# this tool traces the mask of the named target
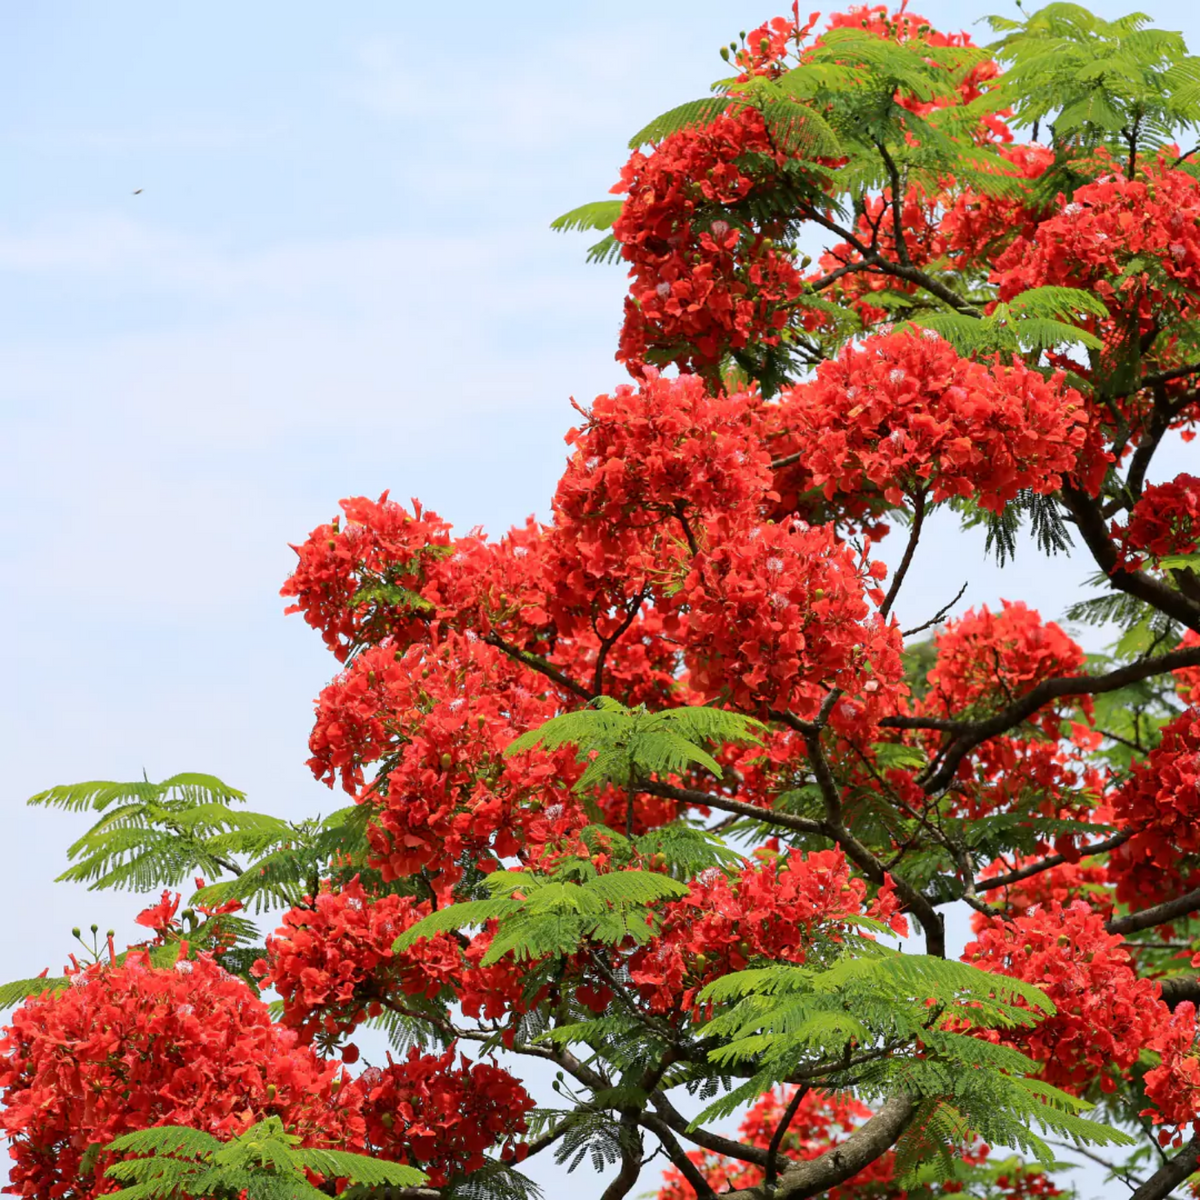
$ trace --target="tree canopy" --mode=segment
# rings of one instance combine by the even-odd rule
[[[1177,1196],[1200,1165],[1200,475],[1157,473],[1159,448],[1193,440],[1200,417],[1200,59],[1139,13],[1111,21],[1056,2],[1019,20],[993,18],[990,46],[881,6],[775,18],[721,49],[725,77],[634,133],[611,196],[558,217],[553,228],[600,235],[586,257],[629,270],[618,351],[629,380],[577,411],[549,522],[462,535],[420,503],[354,496],[302,542],[283,592],[339,663],[317,702],[308,766],[348,802],[326,818],[295,822],[248,810],[243,793],[208,775],[53,786],[30,802],[95,817],[68,852],[63,879],[150,894],[138,946],[83,934],[61,975],[21,979],[1,988],[0,1117],[14,1159],[8,1191],[36,1200],[262,1198],[525,1200],[538,1192],[521,1167],[534,1154],[607,1178],[588,1193],[614,1200],[657,1187],[659,1200],[1064,1196],[1060,1152],[1082,1149],[1138,1200]],[[1099,654],[1020,600],[962,610],[959,595],[909,629],[894,613],[935,509],[986,530],[988,552],[1008,565],[1025,530],[1043,552],[1091,556],[1094,577],[1059,617],[1111,648]],[[557,1071],[554,1106],[536,1104],[518,1073],[524,1058]],[[974,938],[957,957],[944,930],[949,905],[969,908]],[[387,1035],[386,1059],[366,1064],[355,1039],[364,1028]],[[885,537],[902,546],[891,571],[878,555]]]

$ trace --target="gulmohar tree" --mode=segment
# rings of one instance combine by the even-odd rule
[[[206,776],[52,788],[32,801],[98,815],[71,851],[65,878],[155,893],[142,946],[92,945],[63,975],[10,984],[0,1074],[15,1194],[40,1198],[211,1196],[522,1197],[532,1190],[519,1165],[533,1153],[613,1167],[604,1200],[661,1182],[660,1198],[1052,1196],[1055,1149],[1075,1144],[1114,1166],[1138,1200],[1168,1196],[1200,1166],[1200,977],[1200,476],[1154,481],[1159,446],[1194,436],[1200,405],[1200,174],[1185,135],[1200,122],[1200,60],[1138,15],[1107,23],[1066,3],[1015,21],[996,19],[989,48],[881,7],[771,20],[722,51],[730,77],[641,130],[614,193],[555,222],[604,234],[590,257],[626,262],[631,277],[618,354],[633,380],[581,409],[549,523],[461,536],[421,505],[355,497],[304,542],[284,592],[342,665],[317,702],[310,768],[351,802],[326,819],[294,824],[243,809],[241,794]],[[1003,562],[1026,526],[1045,550],[1092,556],[1094,588],[1066,611],[1070,621],[1118,631],[1112,654],[1087,654],[1063,628],[1019,602],[962,611],[955,597],[908,629],[894,615],[931,511],[939,506],[980,527]],[[538,1109],[509,1067],[529,1057],[557,1071],[557,1107]],[[970,906],[975,935],[959,962],[947,956],[943,913],[954,902]],[[391,1037],[386,1061],[355,1069],[362,1026]],[[885,535],[904,544],[891,574],[874,554]],[[285,909],[263,944],[250,916]]]

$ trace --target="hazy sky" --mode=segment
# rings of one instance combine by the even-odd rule
[[[445,12],[409,3],[104,4],[11,2],[0,9],[0,127],[7,181],[0,198],[0,403],[3,407],[0,564],[6,643],[4,836],[19,852],[0,876],[0,977],[14,979],[63,964],[72,925],[96,922],[131,937],[137,900],[52,884],[79,820],[23,807],[25,797],[53,783],[206,770],[249,792],[253,806],[296,817],[341,805],[304,768],[312,700],[336,666],[300,617],[284,618],[278,594],[298,542],[349,494],[416,496],[458,525],[500,532],[532,511],[544,517],[562,462],[572,394],[584,402],[625,378],[613,358],[624,283],[621,269],[584,264],[585,238],[551,234],[547,222],[571,206],[607,195],[631,132],[723,73],[716,48],[773,13],[757,3],[671,0],[493,6],[467,0]],[[982,561],[979,542],[943,530],[923,551],[897,610],[905,624],[925,619],[969,580],[966,604],[1025,597],[1057,616],[1086,566],[1027,553],[1002,578]],[[940,28],[961,28],[1011,4],[919,4]],[[1156,3],[1150,13],[1200,46],[1200,12],[1190,2]],[[1187,455],[1175,445],[1158,474],[1179,471]]]

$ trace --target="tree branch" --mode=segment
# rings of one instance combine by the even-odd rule
[[[1200,1156],[1200,1134],[1196,1134],[1180,1152],[1133,1192],[1129,1200],[1165,1200],[1176,1186],[1186,1180],[1196,1169]]]
[[[817,1196],[848,1180],[883,1154],[896,1142],[915,1116],[916,1104],[906,1097],[894,1097],[885,1103],[878,1113],[849,1135],[846,1140],[815,1159],[793,1163],[781,1176],[777,1187],[770,1191],[761,1185],[726,1193],[721,1200],[804,1200]]]
[[[1120,567],[1116,548],[1113,544],[1100,506],[1090,497],[1078,489],[1066,486],[1060,492],[1064,504],[1075,519],[1076,525],[1095,562],[1108,576],[1113,587],[1142,600],[1194,630],[1200,631],[1200,607],[1176,590],[1140,571],[1127,571]]]
[[[585,687],[569,677],[540,656],[509,645],[495,633],[488,633],[481,640],[500,650],[510,657],[547,677],[588,703],[595,698],[595,693],[588,691]]]
[[[1051,701],[1072,696],[1095,695],[1117,690],[1138,681],[1185,667],[1200,665],[1200,647],[1188,647],[1148,659],[1144,659],[1100,675],[1059,677],[1045,680],[992,717],[976,721],[953,722],[935,718],[885,717],[880,722],[882,727],[915,729],[924,728],[938,729],[958,734],[941,756],[940,766],[920,783],[928,793],[943,791],[952,781],[962,760],[978,745],[1022,723]],[[1200,608],[1192,618],[1200,625]]]
[[[1048,869],[1058,866],[1067,861],[1062,854],[1054,854],[1045,857],[1037,862],[1014,870],[1004,875],[975,880],[976,891],[985,893],[1007,887],[1023,880],[1037,875]],[[1123,844],[1132,837],[1132,831],[1124,830],[1103,841],[1079,848],[1079,857],[1084,857],[1107,852]]]
[[[1157,926],[1194,912],[1200,909],[1200,889],[1196,889],[1167,902],[1120,917],[1109,920],[1105,927],[1108,932],[1116,934],[1128,934]]]
[[[1172,1011],[1186,1000],[1200,1006],[1200,976],[1178,976],[1160,980],[1163,1001]]]
[[[809,1086],[797,1087],[782,1117],[773,1133],[768,1149],[768,1159],[764,1179],[764,1186],[773,1187],[777,1177],[777,1165],[778,1153],[784,1137],[796,1115],[800,1104],[809,1091]]]
[[[912,562],[921,533],[925,514],[925,491],[918,491],[914,499],[913,521],[905,551],[883,603],[880,608],[880,616],[886,618],[897,596]]]

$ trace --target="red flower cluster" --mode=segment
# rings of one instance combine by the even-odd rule
[[[894,506],[927,492],[935,502],[958,496],[974,496],[982,507],[998,512],[1023,489],[1049,494],[1061,486],[1063,475],[1072,472],[1085,438],[1086,411],[1081,397],[1056,377],[1051,381],[1019,364],[986,366],[960,357],[950,344],[930,331],[923,335],[909,332],[872,337],[859,347],[847,345],[837,360],[821,363],[814,381],[795,386],[784,394],[779,421],[790,432],[788,450],[798,452],[814,481],[830,500],[840,493],[855,496],[866,487],[878,491]]]
[[[308,1144],[344,1146],[359,1140],[362,1125],[351,1098],[340,1092],[341,1069],[297,1044],[296,1033],[273,1024],[267,1010],[245,983],[227,974],[208,957],[179,961],[174,969],[153,969],[135,952],[121,966],[96,966],[74,975],[66,991],[29,999],[14,1013],[0,1043],[0,1086],[3,1090],[2,1126],[10,1139],[13,1162],[8,1190],[30,1198],[97,1195],[115,1188],[102,1174],[113,1158],[103,1155],[82,1167],[87,1148],[130,1131],[165,1124],[188,1125],[221,1136],[233,1136],[265,1116],[277,1115]]]
[[[1148,1071],[1143,1079],[1146,1096],[1155,1107],[1143,1111],[1142,1115],[1149,1116],[1155,1125],[1173,1126],[1174,1130],[1162,1129],[1158,1138],[1164,1145],[1172,1139],[1177,1146],[1182,1143],[1182,1131],[1189,1123],[1194,1123],[1200,1111],[1200,1060],[1197,1056],[1197,1026],[1195,1008],[1192,1002],[1184,1001],[1168,1016],[1164,1015],[1148,1047],[1160,1055],[1160,1063]]]
[[[441,1187],[453,1176],[477,1170],[484,1164],[484,1151],[499,1143],[504,1161],[521,1161],[528,1147],[517,1139],[527,1130],[526,1114],[536,1105],[519,1081],[503,1069],[486,1062],[473,1063],[464,1056],[456,1067],[454,1046],[440,1056],[422,1054],[414,1047],[404,1061],[396,1064],[389,1055],[387,1068],[367,1068],[356,1082],[363,1094],[362,1114],[365,1119],[367,1150],[387,1159],[405,1162],[429,1173],[431,1187]]]
[[[447,888],[460,877],[463,855],[489,864],[587,823],[570,788],[580,771],[571,748],[506,757],[506,748],[522,733],[543,723],[558,710],[554,697],[530,691],[539,678],[472,635],[451,634],[435,647],[415,645],[400,655],[387,643],[361,654],[321,695],[312,740],[314,774],[331,782],[338,773],[346,789],[379,810],[369,833],[377,864],[390,880],[425,868],[440,873]],[[364,793],[364,765],[382,760],[383,768]]]
[[[686,644],[691,686],[706,696],[727,698],[735,707],[747,709],[766,707],[811,717],[829,688],[840,687],[858,708],[853,717],[877,710],[902,679],[899,631],[871,614],[866,594],[883,599],[875,584],[886,571],[881,563],[868,564],[837,539],[831,528],[792,522],[749,526],[734,533],[695,558],[681,591],[690,608]]]
[[[1173,672],[1177,691],[1183,701],[1190,705],[1200,705],[1200,667],[1189,667]],[[1191,648],[1200,646],[1200,633],[1188,629],[1182,637],[1179,648]]]
[[[985,922],[976,940],[965,948],[963,959],[977,967],[1037,985],[1048,996],[1058,1011],[1031,1028],[1010,1031],[1003,1039],[1042,1063],[1042,1078],[1066,1089],[1081,1089],[1099,1075],[1102,1088],[1111,1092],[1117,1084],[1110,1071],[1123,1072],[1134,1063],[1169,1012],[1161,1000],[1157,983],[1136,977],[1119,935],[1106,933],[1103,916],[1079,900],[1064,908],[1054,901],[1007,922],[998,916]],[[985,1035],[997,1041],[1001,1036],[993,1031]]]
[[[949,202],[937,227],[934,255],[947,255],[961,262],[966,269],[977,269],[979,264],[992,261],[1017,238],[1032,238],[1038,223],[1048,214],[1027,195],[998,195],[963,189]],[[1039,179],[1054,162],[1053,151],[1037,145],[1010,145],[997,147],[999,154],[1012,165],[1011,175],[1025,184]]]
[[[423,607],[415,601],[428,568],[448,553],[450,527],[432,512],[424,512],[414,499],[412,514],[388,497],[386,490],[377,502],[358,497],[340,502],[347,521],[343,530],[338,519],[316,528],[302,546],[293,546],[300,561],[280,593],[297,599],[285,612],[303,612],[306,622],[320,630],[327,644],[343,662],[356,645],[392,636],[407,641],[424,636]]]
[[[1056,904],[1064,908],[1079,900],[1085,902],[1106,920],[1112,914],[1113,902],[1107,866],[1094,862],[1064,862],[1021,880],[1002,889],[985,886],[987,878],[1008,872],[1041,861],[1038,856],[1027,858],[1019,855],[1006,862],[995,861],[983,873],[982,897],[991,904],[1002,904],[1021,916],[1036,907],[1046,908]],[[989,918],[975,911],[971,917],[973,931],[978,935],[987,925]]]
[[[1058,211],[1040,223],[1034,235],[1020,238],[997,260],[992,279],[998,286],[1002,302],[1030,288],[1052,285],[1086,289],[1105,301],[1113,314],[1137,318],[1143,331],[1162,318],[1165,309],[1190,310],[1200,292],[1200,183],[1187,173],[1159,164],[1146,167],[1137,179],[1129,180],[1114,163],[1109,174],[1077,190],[1069,203],[1064,195],[1058,198]],[[1153,265],[1124,273],[1135,259]]]
[[[254,965],[265,987],[274,988],[283,1000],[283,1024],[298,1030],[306,1043],[322,1032],[331,1036],[352,1031],[366,1016],[366,1009],[391,996],[434,996],[457,982],[464,968],[459,944],[451,936],[442,934],[422,940],[403,954],[394,954],[391,947],[397,936],[430,912],[430,905],[396,895],[368,896],[357,878],[337,892],[323,890],[309,907],[292,908],[283,915],[283,924],[266,942],[267,957]]]
[[[816,937],[836,937],[854,917],[865,913],[890,923],[898,933],[908,933],[889,881],[872,904],[865,904],[866,884],[851,875],[849,864],[839,849],[804,854],[798,851],[746,868],[734,880],[715,869],[697,878],[688,895],[665,906],[659,934],[630,958],[630,976],[654,1012],[692,1009],[697,991],[709,982],[744,967],[754,957],[802,963]]]
[[[701,378],[693,375],[665,378],[649,367],[638,389],[626,386],[595,399],[582,429],[570,431],[566,440],[575,447],[555,497],[556,538],[568,544],[576,566],[598,579],[645,580],[662,573],[670,560],[688,552],[687,539],[700,537],[702,522],[716,526],[745,524],[756,516],[771,488],[770,456],[755,433],[757,398],[753,393],[709,395]]]
[[[1194,555],[1200,547],[1200,477],[1182,473],[1169,482],[1147,487],[1131,511],[1127,525],[1114,524],[1112,531],[1121,548],[1121,565],[1128,570],[1139,569],[1147,557],[1158,560],[1171,556]]]
[[[1159,902],[1195,884],[1188,882],[1195,869],[1187,867],[1182,859],[1200,854],[1200,709],[1192,706],[1163,728],[1159,745],[1141,761],[1134,764],[1130,780],[1114,794],[1112,804],[1116,820],[1135,835],[1113,853],[1109,866],[1119,901],[1137,906]]]
[[[652,350],[690,370],[712,369],[726,352],[749,343],[774,344],[802,285],[791,256],[776,249],[768,237],[723,215],[707,215],[743,200],[755,190],[756,179],[747,163],[752,156],[781,165],[786,158],[774,150],[760,114],[750,107],[732,104],[730,110],[702,128],[690,127],[668,135],[648,156],[635,150],[612,191],[628,195],[612,231],[630,265],[631,284],[618,356],[637,375]]]
[[[1048,678],[1079,675],[1086,665],[1085,651],[1054,622],[1046,622],[1023,602],[1003,600],[1001,611],[994,614],[986,605],[978,612],[972,609],[960,619],[949,623],[936,637],[937,661],[928,674],[930,689],[922,701],[922,712],[945,717],[993,711],[1002,708]],[[1047,736],[1057,739],[1063,714],[1052,705],[1042,711],[1036,722]],[[1090,711],[1090,699],[1080,702],[1085,711]]]

